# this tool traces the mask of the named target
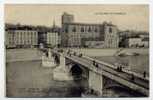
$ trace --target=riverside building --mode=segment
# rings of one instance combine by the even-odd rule
[[[6,41],[5,39],[6,43],[5,41],[7,47],[32,47],[37,46],[38,40],[38,32],[34,30],[20,29],[16,29],[10,30],[11,29],[5,31],[6,33]]]
[[[54,24],[56,23],[54,21],[53,26],[50,31],[47,32],[47,45],[50,47],[56,47],[60,46],[61,42],[61,37],[60,32],[61,34],[61,28],[60,28]]]
[[[118,34],[118,30],[117,26],[110,23],[105,22],[101,24],[95,24],[91,23],[91,24],[84,23],[80,23],[74,22],[74,16],[65,12],[62,16],[62,29],[63,31],[61,35],[61,45],[65,47],[83,47],[88,45],[86,45],[87,43],[85,42],[92,41],[101,41],[102,44],[103,42],[103,48],[117,48],[118,46],[119,39]]]

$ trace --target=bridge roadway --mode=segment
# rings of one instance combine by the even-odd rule
[[[135,76],[134,80],[131,80],[131,74],[121,71],[122,72],[117,71],[117,69],[115,68],[111,68],[113,67],[106,66],[100,63],[98,63],[98,68],[93,65],[93,60],[89,59],[85,56],[80,57],[78,56],[71,55],[71,56],[65,53],[63,55],[68,59],[76,63],[88,68],[88,69],[93,71],[97,73],[105,76],[112,79],[113,80],[114,80],[121,84],[130,88],[139,92],[143,93],[143,94],[148,96],[149,94],[149,81]]]

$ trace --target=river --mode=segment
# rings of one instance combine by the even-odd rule
[[[149,56],[147,55],[141,55],[137,56],[127,56],[123,57],[115,56],[108,56],[94,57],[95,58],[99,60],[107,62],[113,64],[118,63],[131,67],[127,69],[131,69],[130,70],[141,74],[143,74],[144,71],[148,73],[146,74],[149,75]]]
[[[6,63],[6,91],[7,97],[56,97],[81,97],[82,87],[83,87],[87,86],[88,82],[87,80],[83,79],[79,81],[57,81],[53,79],[53,68],[46,68],[41,65],[40,57],[39,60],[37,54],[41,54],[36,50],[31,49],[33,50],[31,54],[31,50],[22,50],[22,49],[18,51],[21,53],[15,53],[14,54],[18,54],[17,57],[17,61],[13,60],[13,61],[9,59],[9,57],[14,57],[14,60],[16,56],[12,54],[14,53],[13,52],[19,52],[16,50],[12,52],[12,50],[5,56],[11,61]],[[148,75],[149,73],[149,56],[147,55],[142,55],[138,56],[131,56],[121,57],[107,56],[103,56],[93,57],[95,58],[112,64],[116,62],[129,65],[131,66],[131,70],[136,72],[143,73],[143,71],[146,71]],[[129,91],[116,89],[111,89],[106,91],[107,95],[104,96],[107,97],[132,97],[136,96],[135,94],[131,94]],[[24,55],[26,55],[26,59],[24,62],[23,60],[19,61],[20,57],[20,55],[22,59]],[[34,59],[37,58],[36,60],[31,61],[31,57]],[[36,51],[35,55],[34,53],[34,51]],[[35,56],[32,57],[32,54]],[[12,55],[10,56],[9,53]]]

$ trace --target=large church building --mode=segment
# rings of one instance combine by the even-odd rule
[[[119,41],[118,30],[117,26],[110,23],[104,22],[101,24],[94,24],[80,23],[74,22],[74,16],[65,12],[62,16],[62,28],[61,41],[61,45],[65,47],[82,47],[87,46],[87,43],[95,43],[96,45],[96,41],[98,44],[100,40],[100,42],[102,47],[105,48],[117,48],[118,46]]]

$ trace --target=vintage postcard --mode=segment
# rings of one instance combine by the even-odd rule
[[[104,4],[61,4],[5,4],[5,17],[5,51],[6,67],[5,65],[6,73],[6,97],[13,98],[51,98],[55,97],[62,98],[68,97],[91,98],[91,97],[98,98],[109,98],[132,97],[149,97],[150,92],[149,81],[150,78],[149,73],[149,33],[149,5],[145,4]]]

